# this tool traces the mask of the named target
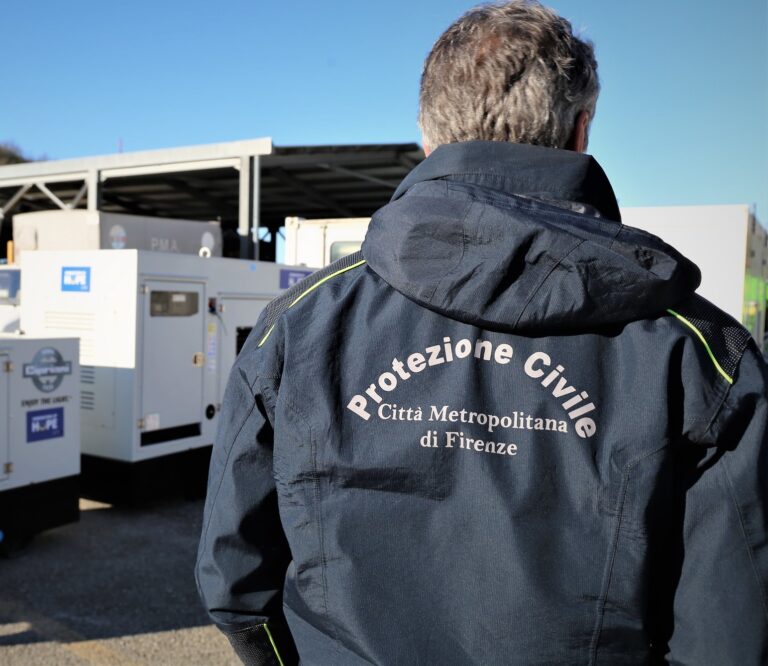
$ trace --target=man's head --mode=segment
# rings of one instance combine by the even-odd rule
[[[442,144],[473,140],[489,140],[531,144],[582,151],[586,148],[589,122],[593,116],[599,89],[597,67],[592,44],[574,36],[569,22],[535,1],[514,0],[497,5],[483,5],[469,11],[446,30],[436,42],[426,60],[421,80],[419,122],[426,149],[433,149]]]

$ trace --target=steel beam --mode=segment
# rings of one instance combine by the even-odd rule
[[[220,210],[223,217],[224,209],[232,209],[232,204],[222,197],[210,193],[204,189],[176,179],[170,178],[165,178],[162,182],[171,187],[174,191],[185,194],[204,202],[216,210]]]
[[[26,184],[35,185],[39,183],[49,184],[63,182],[75,182],[82,181],[87,178],[88,171],[76,171],[68,173],[62,173],[51,175],[44,175],[24,177],[4,177],[4,169],[10,168],[6,166],[0,166],[0,188],[28,185]]]
[[[255,155],[270,154],[273,150],[271,138],[258,139],[224,143],[135,152],[130,152],[83,158],[24,163],[0,167],[0,187],[8,186],[10,180],[21,178],[23,184],[34,178],[42,177],[45,182],[53,182],[52,176],[65,175],[67,180],[80,180],[72,174],[87,172],[92,169],[103,171],[126,168],[176,164],[177,166],[185,163],[208,162],[223,159],[238,159],[244,155]],[[148,173],[145,169],[140,173]],[[175,170],[184,170],[182,167]]]
[[[101,190],[100,177],[97,170],[90,170],[86,176],[87,192],[87,210],[95,212],[99,210],[101,197]]]
[[[409,172],[420,163],[416,160],[405,154],[401,153],[397,155],[397,159]]]
[[[75,209],[79,204],[88,191],[88,184],[86,180],[76,195],[68,205],[69,209]]]
[[[35,186],[42,192],[54,203],[63,210],[68,210],[69,208],[66,203],[65,203],[46,186],[45,183],[39,182]]]
[[[100,169],[100,176],[102,181],[112,178],[164,174],[230,168],[238,168],[240,161],[234,158],[214,159],[140,166],[106,168]]]
[[[258,260],[260,257],[260,247],[258,237],[258,232],[260,224],[260,185],[261,181],[260,160],[259,156],[254,156],[251,159],[251,212],[250,220],[251,228],[251,240],[253,244],[253,258]]]
[[[241,241],[241,257],[259,259],[258,229],[259,225],[259,196],[260,164],[258,158],[253,156],[243,156],[240,163],[239,194],[238,231]]]
[[[338,203],[334,199],[318,190],[312,186],[296,177],[288,171],[280,167],[275,167],[270,170],[270,174],[282,182],[290,185],[299,192],[305,195],[305,197],[335,211],[343,217],[355,217],[351,210]]]
[[[103,193],[100,198],[105,202],[118,205],[130,214],[157,217],[162,217],[158,210],[136,202],[126,197],[111,193]]]
[[[317,164],[317,166],[326,170],[341,174],[347,175],[354,178],[380,185],[392,190],[396,190],[397,186],[380,178],[335,165],[324,163]]]
[[[0,211],[0,220],[2,220],[8,212],[10,212],[23,197],[32,186],[32,184],[27,184],[20,187],[17,191],[5,204]]]
[[[240,258],[248,258],[250,254],[247,242],[250,229],[251,191],[250,181],[252,170],[252,162],[250,157],[242,157],[239,172],[239,196],[238,219],[238,233],[240,237]]]

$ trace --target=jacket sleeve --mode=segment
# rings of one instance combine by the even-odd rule
[[[287,666],[299,662],[282,610],[282,590],[285,575],[291,556],[279,519],[275,485],[272,471],[273,433],[258,378],[249,378],[239,361],[232,370],[220,415],[219,429],[213,449],[196,571],[198,588],[206,608],[213,621],[227,636],[240,659],[247,665]]]
[[[700,666],[730,664],[749,665],[768,664],[768,377],[765,364],[754,344],[750,343],[739,364],[736,375],[709,427],[713,445],[685,491],[682,545],[683,556],[673,602],[673,631],[668,643],[668,663]]]

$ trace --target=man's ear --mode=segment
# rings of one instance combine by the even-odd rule
[[[566,149],[581,153],[585,152],[588,144],[588,130],[590,117],[588,111],[580,111],[576,118],[575,124],[568,142],[565,147]]]
[[[432,151],[432,149],[425,143],[423,144],[423,148],[425,155],[425,157],[429,156],[429,155]]]

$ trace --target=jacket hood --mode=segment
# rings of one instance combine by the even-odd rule
[[[570,151],[507,143],[476,141],[441,146],[406,177],[388,204],[374,214],[361,250],[370,267],[391,286],[415,302],[441,314],[485,328],[530,333],[575,332],[657,316],[690,296],[701,282],[698,267],[656,236],[621,224],[617,202],[603,170],[591,156]]]

